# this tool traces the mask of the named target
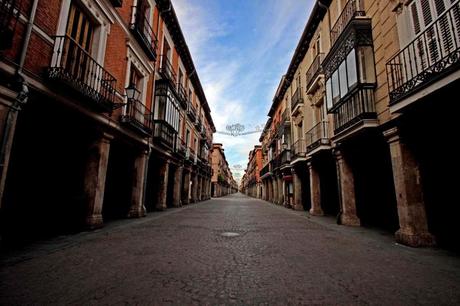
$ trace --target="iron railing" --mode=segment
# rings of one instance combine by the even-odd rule
[[[187,96],[186,91],[184,87],[181,83],[177,83],[177,90],[179,101],[184,110],[187,109]]]
[[[170,124],[163,120],[154,120],[154,130],[153,137],[159,141],[170,149],[175,151],[175,143],[176,133],[174,129]]]
[[[261,169],[263,170],[260,170],[259,175],[260,173],[260,177],[261,177],[271,172],[271,165],[272,164],[268,163]]]
[[[190,119],[192,122],[196,122],[197,117],[196,114],[196,110],[192,103],[190,102],[188,102],[187,113],[189,115]]]
[[[301,89],[299,86],[294,93],[292,97],[292,109],[295,109],[297,105],[303,103],[303,101]]]
[[[332,28],[330,33],[331,45],[332,47],[340,36],[343,31],[352,19],[358,16],[365,16],[364,8],[361,0],[349,0],[345,6],[339,17]]]
[[[377,117],[375,107],[374,86],[362,86],[355,89],[340,102],[334,111],[334,133],[336,134],[350,127],[356,123],[365,119],[376,119]]]
[[[149,58],[149,59],[154,61],[156,58],[157,38],[149,21],[144,13],[146,8],[146,0],[140,0],[136,6],[132,6],[132,16],[133,20],[130,24],[130,29],[142,47]]]
[[[301,157],[305,157],[306,155],[306,143],[305,139],[299,139],[293,144],[292,149],[292,154],[293,158]]]
[[[324,58],[324,53],[318,53],[315,57],[306,74],[306,78],[307,90],[308,90],[318,76],[318,75],[322,73],[322,69],[321,64]]]
[[[115,105],[116,99],[116,79],[99,64],[91,55],[69,36],[56,36],[55,43],[51,65],[48,69],[48,78],[65,83],[82,94],[93,102],[92,106],[96,107],[102,111],[112,111]]]
[[[185,157],[186,155],[187,150],[187,146],[184,140],[179,137],[177,137],[176,142],[176,152]]]
[[[284,149],[281,153],[281,158],[280,165],[282,166],[288,164],[290,164],[291,158],[291,150],[289,149]]]
[[[322,121],[318,123],[306,133],[306,145],[307,153],[313,150],[322,144],[329,144],[328,129],[328,122],[326,121]]]
[[[167,56],[165,55],[161,55],[161,59],[160,60],[161,64],[159,70],[159,72],[162,78],[168,80],[172,85],[176,84],[176,80],[177,78],[172,65]]]
[[[153,119],[151,111],[141,102],[137,100],[133,99],[128,99],[127,103],[125,107],[124,113],[121,117],[121,121],[128,124],[146,134],[151,135],[153,128]]]
[[[16,29],[17,22],[19,18],[20,12],[18,8],[20,7],[21,1],[13,0],[0,0],[0,50],[5,50],[11,48],[12,46],[13,39]]]
[[[386,63],[391,105],[399,100],[451,72],[460,66],[460,2],[458,1],[453,6],[438,17],[436,21],[421,33],[403,49]]]

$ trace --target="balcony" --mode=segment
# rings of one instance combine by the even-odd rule
[[[285,149],[281,152],[280,157],[280,167],[283,167],[290,164],[291,160],[291,150],[289,149]]]
[[[306,133],[306,153],[310,153],[315,150],[319,148],[330,149],[330,140],[328,136],[328,121],[323,121],[318,123],[311,129]]]
[[[145,105],[141,102],[137,100],[133,99],[129,99],[125,108],[124,113],[121,117],[121,122],[134,129],[146,135],[146,136],[150,136],[152,132],[153,128],[152,114],[149,109],[147,109]]]
[[[456,2],[451,8],[440,15],[434,23],[421,33],[401,51],[388,61],[386,66],[389,85],[390,105],[391,105],[441,79],[460,67],[460,2]]]
[[[185,141],[178,137],[177,136],[176,145],[176,153],[182,157],[185,158],[187,154],[187,146],[185,142]]]
[[[196,164],[197,162],[197,156],[194,150],[189,148],[189,159],[188,159],[192,164]]]
[[[159,73],[163,80],[168,80],[173,87],[176,82],[177,77],[174,71],[173,67],[171,63],[166,55],[161,55],[161,61],[160,59],[161,64],[159,69]]]
[[[297,108],[297,107],[303,105],[302,91],[300,87],[298,87],[294,93],[291,100],[292,100],[292,109],[294,113]]]
[[[55,45],[51,64],[47,71],[47,75],[48,79],[66,85],[76,91],[90,102],[89,107],[101,112],[112,112],[115,106],[117,100],[116,91],[116,79],[92,58],[90,54],[71,38],[67,36],[57,36],[55,39]]]
[[[306,143],[305,139],[299,139],[293,144],[292,149],[292,159],[294,160],[298,158],[305,158],[306,156]]]
[[[281,122],[282,120],[280,127],[283,126],[287,128],[290,128],[291,118],[290,113],[287,108],[286,108],[281,115]]]
[[[311,92],[315,87],[315,83],[316,85],[319,78],[323,73],[321,64],[324,58],[324,53],[318,53],[307,71],[306,75],[307,93],[307,94]]]
[[[205,138],[206,140],[207,134],[206,129],[204,125],[201,125],[200,133],[204,140]]]
[[[182,84],[181,83],[177,83],[177,87],[178,99],[180,104],[185,111],[187,108],[187,96],[186,91]]]
[[[261,170],[259,173],[261,178],[263,178],[268,175],[271,174],[271,164],[269,163],[267,163]]]
[[[364,8],[361,0],[349,0],[345,6],[339,17],[332,28],[330,33],[331,45],[332,47],[336,42],[341,34],[350,22],[353,19],[358,16],[365,16]]]
[[[201,132],[202,126],[203,126],[199,117],[198,116],[195,122],[195,127],[196,127],[198,132]]]
[[[334,134],[340,133],[347,129],[356,125],[365,124],[369,119],[373,122],[377,122],[377,116],[375,108],[374,87],[376,86],[364,86],[360,87],[357,87],[346,96],[335,106],[332,112],[334,115],[334,128],[335,126]]]
[[[272,171],[277,170],[281,165],[281,154],[280,154],[276,156],[269,162],[271,163],[271,167]]]
[[[196,122],[197,118],[196,114],[196,110],[192,103],[190,102],[188,103],[187,114],[192,122]]]
[[[173,127],[163,120],[154,120],[154,131],[153,138],[160,142],[159,143],[172,150],[175,150],[175,145],[176,133]]]
[[[0,50],[4,50],[12,48],[13,36],[14,38],[17,23],[20,13],[18,7],[21,1],[11,0],[2,0],[0,3]]]
[[[146,54],[153,62],[156,58],[157,39],[152,27],[144,14],[139,13],[143,11],[142,8],[145,5],[139,5],[137,6],[132,6],[132,14],[134,22],[130,23],[130,29],[133,34],[136,38]]]
[[[122,7],[122,2],[124,1],[120,0],[110,0],[110,1],[114,7]]]

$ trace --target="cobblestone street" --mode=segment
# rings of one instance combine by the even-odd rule
[[[3,254],[1,260],[0,305],[39,305],[52,304],[91,305],[95,304],[164,305],[214,305],[227,304],[256,305],[339,304],[343,305],[362,304],[402,305],[421,304],[460,304],[460,258],[443,250],[429,249],[414,249],[394,243],[393,235],[363,228],[337,226],[333,217],[310,217],[304,212],[297,212],[237,194],[159,213],[155,213],[141,219],[112,222],[101,230],[53,239],[35,244],[24,250]],[[234,237],[221,235],[228,232],[240,234]]]

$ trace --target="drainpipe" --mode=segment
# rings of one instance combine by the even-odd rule
[[[21,105],[27,104],[29,89],[27,84],[24,79],[22,72],[33,27],[34,20],[35,18],[39,0],[34,0],[32,6],[29,19],[27,23],[26,32],[20,54],[19,64],[16,70],[16,75],[18,87],[20,89],[16,98],[11,106],[9,107],[4,126],[2,140],[0,146],[0,191],[2,192],[0,195],[0,207],[2,202],[4,182],[5,182],[6,172],[4,174],[6,154],[6,148],[13,135],[10,135],[13,131],[16,120],[17,114],[21,109]]]

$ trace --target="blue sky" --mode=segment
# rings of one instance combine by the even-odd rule
[[[244,125],[246,131],[254,130],[256,126],[264,125],[275,91],[282,76],[286,71],[293,53],[306,23],[314,0],[173,0],[174,7],[191,52],[211,110],[213,119],[218,131],[225,131],[226,125],[238,123]],[[237,180],[243,173],[234,169],[237,164],[246,167],[249,152],[258,141],[260,133],[236,137],[215,133],[214,142],[224,143],[226,157]]]

